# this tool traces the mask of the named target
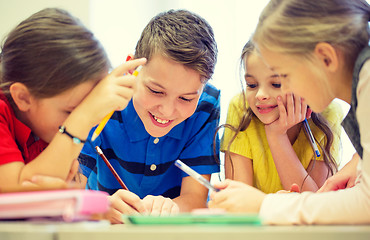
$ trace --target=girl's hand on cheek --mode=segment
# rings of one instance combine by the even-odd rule
[[[277,135],[285,135],[290,126],[288,125],[290,125],[288,121],[288,109],[287,109],[290,105],[289,106],[287,102],[287,108],[285,107],[281,96],[278,96],[277,99],[277,103],[279,112],[279,116],[274,122],[265,125],[266,133],[266,134]]]
[[[307,105],[303,99],[289,92],[286,96],[286,107],[285,107],[281,96],[277,96],[277,101],[279,112],[279,118],[275,121],[270,124],[265,125],[266,132],[268,132],[268,134],[283,135],[287,133],[287,130],[304,120],[307,114]]]

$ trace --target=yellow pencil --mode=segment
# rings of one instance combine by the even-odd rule
[[[91,139],[93,141],[97,138],[107,123],[113,114],[114,112],[113,110],[112,112],[105,116],[101,122],[100,122],[98,126],[95,130]],[[143,66],[139,66],[133,73],[132,75],[135,76],[137,76],[142,67]]]

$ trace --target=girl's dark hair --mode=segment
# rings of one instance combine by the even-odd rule
[[[331,154],[330,150],[333,143],[334,136],[329,124],[325,118],[319,113],[312,112],[311,116],[312,120],[317,127],[324,133],[325,137],[325,143],[323,147],[319,142],[316,141],[320,148],[324,158],[324,162],[328,169],[327,177],[334,174],[337,170],[337,164],[335,160]],[[237,126],[235,126],[228,124],[223,124],[218,127],[216,132],[223,128],[229,128],[234,133],[227,144],[227,149],[225,152],[230,154],[230,149],[231,145],[239,133],[246,130],[250,123],[253,117],[256,117],[250,107],[247,108],[246,103],[245,91],[244,89],[242,80],[241,79],[242,92],[240,95],[241,99],[237,102],[242,105],[240,106],[243,110],[240,122]],[[243,48],[240,61],[240,68],[245,68],[245,64],[248,57],[255,49],[252,41],[248,41]],[[227,154],[231,165],[232,177],[234,174],[234,169],[231,156]],[[301,184],[302,189],[305,180],[314,167],[314,164],[311,169],[307,169],[308,173],[306,177]],[[309,141],[309,136],[306,135],[306,136]],[[316,161],[316,158],[313,160]]]
[[[101,78],[103,73],[108,72],[110,65],[107,56],[102,46],[90,31],[77,19],[64,10],[55,8],[47,8],[34,14],[22,22],[10,32],[1,47],[1,76],[0,86],[2,91],[8,98],[11,103],[12,101],[9,91],[9,87],[15,82],[19,82],[25,85],[33,96],[39,98],[48,98],[59,94],[79,84],[89,80],[93,80]]]

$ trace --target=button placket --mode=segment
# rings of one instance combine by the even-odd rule
[[[146,166],[142,180],[140,186],[143,191],[151,191],[156,188],[158,187],[159,182],[152,180],[157,178],[156,173],[159,169],[160,159],[161,153],[161,149],[159,145],[161,145],[160,138],[158,138],[154,137],[154,138],[149,139],[146,151],[146,158],[145,162]]]
[[[151,171],[155,171],[157,167],[155,164],[151,164],[150,169]],[[158,137],[154,139],[153,142],[155,144],[157,144],[159,142],[159,138]]]
[[[156,137],[154,137],[149,141],[147,151],[147,156],[146,163],[148,167],[147,170],[148,171],[147,174],[151,175],[157,171],[158,169],[158,157],[160,157],[160,146],[159,148],[160,142],[160,138]]]

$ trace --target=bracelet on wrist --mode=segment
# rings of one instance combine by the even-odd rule
[[[61,126],[59,126],[59,132],[63,134],[65,134],[71,138],[74,144],[76,144],[85,143],[86,141],[74,136],[65,129],[67,128],[63,125]]]

